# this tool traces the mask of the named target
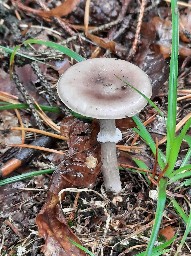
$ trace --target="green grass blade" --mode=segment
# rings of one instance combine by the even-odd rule
[[[191,231],[191,211],[190,213],[187,221],[186,228],[186,229],[182,238],[179,246],[175,255],[176,256],[180,255],[181,252],[182,254],[182,248],[184,244],[185,243],[187,238]]]
[[[74,59],[78,62],[84,61],[86,59],[84,58],[80,55],[68,48],[59,44],[49,41],[45,41],[36,39],[29,39],[23,42],[25,43],[23,43],[25,46],[29,44],[36,44],[45,45],[56,50],[57,50],[62,53],[65,54],[70,57]]]
[[[71,243],[73,244],[80,249],[86,253],[91,256],[96,256],[94,254],[85,247],[79,244],[73,240],[70,239]]]
[[[72,115],[73,116],[79,119],[80,120],[89,121],[90,123],[93,119],[94,118],[84,116],[75,112],[71,110],[69,110]]]
[[[182,208],[175,199],[171,199],[171,201],[175,210],[178,214],[183,220],[186,224],[188,221],[188,216],[187,216]]]
[[[2,107],[0,102],[0,111],[14,109],[27,109],[29,107],[28,104],[23,104],[21,103],[17,104],[13,104],[7,103],[9,104],[3,104],[3,105]],[[45,111],[56,113],[60,113],[61,112],[59,108],[57,107],[47,106],[43,105],[39,105],[42,110]],[[35,105],[33,106],[37,109],[39,108]]]
[[[133,160],[137,165],[138,167],[144,170],[149,170],[148,166],[141,160],[136,158],[133,158]],[[151,182],[148,178],[147,173],[144,172],[139,170],[135,170],[135,171],[144,175],[144,177],[149,185],[150,183],[151,185]]]
[[[134,129],[142,138],[150,148],[153,154],[155,155],[156,153],[156,147],[155,143],[152,138],[150,134],[147,130],[145,126],[143,124],[140,119],[137,115],[136,115],[132,117],[133,120],[136,124],[139,129],[139,130],[135,128]],[[159,150],[158,151],[158,155],[159,155],[158,159],[158,163],[159,163],[161,169],[164,169],[165,165],[165,157],[163,153]]]
[[[169,184],[171,184],[179,180],[186,178],[191,177],[191,171],[185,171],[187,172],[180,173],[176,175],[174,175],[171,179],[170,177]]]
[[[29,39],[23,42],[25,43],[22,43],[26,46],[29,44],[36,44],[45,45],[49,47],[59,51],[64,54],[74,59],[78,62],[84,61],[85,59],[80,55],[68,48],[59,44],[50,41],[46,41],[35,39]],[[11,54],[10,59],[10,66],[11,72],[12,74],[12,69],[15,57],[15,55],[19,55],[26,58],[30,59],[34,61],[37,61],[37,59],[24,54],[18,53],[18,51],[22,45],[23,44],[19,45],[18,45],[13,49],[1,46],[0,47],[2,49],[6,52],[10,54]],[[42,62],[40,61],[38,60],[38,62]]]
[[[189,147],[189,148],[186,155],[183,160],[181,166],[182,167],[186,165],[190,159],[191,157],[191,136],[187,135],[184,137],[184,140],[188,143]]]
[[[168,99],[168,105],[167,126],[167,141],[166,156],[167,162],[170,161],[169,158],[171,150],[172,150],[175,136],[176,123],[177,105],[177,87],[178,67],[178,61],[179,41],[179,30],[178,9],[177,2],[176,0],[172,0],[171,2],[172,22],[172,47],[171,51],[170,70],[169,82]]]
[[[179,174],[184,173],[187,171],[191,170],[191,164],[187,165],[184,165],[186,166],[180,167],[180,168],[176,170],[167,177],[172,178],[175,176]]]
[[[165,249],[161,251],[156,251],[155,253],[154,250],[152,256],[159,256],[164,255],[164,254],[169,252],[170,249]],[[146,252],[141,253],[134,256],[147,256]]]
[[[165,206],[166,200],[166,195],[167,179],[163,178],[162,177],[159,183],[158,192],[158,197],[157,206],[154,223],[152,230],[151,236],[150,238],[146,252],[146,255],[149,256],[153,256],[153,250],[155,242],[157,238],[158,233],[162,219]]]
[[[173,172],[175,164],[177,160],[178,156],[181,146],[182,143],[185,138],[189,138],[185,136],[187,135],[186,134],[189,129],[191,125],[191,119],[189,119],[183,127],[180,133],[177,137],[175,137],[173,142],[173,146],[169,154],[168,165],[168,167],[165,174],[166,177],[170,177]]]
[[[186,134],[191,126],[191,118],[189,119],[188,120],[183,127],[180,133],[177,138],[179,138],[181,144],[183,140],[184,138],[185,140],[185,136],[187,140],[188,137],[186,137]]]
[[[180,149],[182,141],[181,142],[180,138],[176,137],[177,138],[174,138],[173,146],[170,152],[168,161],[167,168],[165,173],[165,177],[171,177],[169,176],[173,175],[174,168],[176,164]]]
[[[178,188],[178,191],[180,187],[189,186],[191,186],[191,179],[187,179],[183,182],[181,182],[181,184],[175,189],[177,190]]]
[[[53,173],[54,169],[45,169],[47,170],[43,170],[30,172],[23,174],[19,175],[4,179],[5,180],[0,180],[0,186],[1,186],[15,182],[26,179],[36,176],[44,174],[49,174]]]
[[[1,49],[6,52],[6,53],[11,54],[14,52],[15,48],[14,49],[2,46],[0,46],[0,50]],[[16,54],[20,56],[31,60],[36,61],[36,58],[30,56],[25,54],[23,54],[17,51],[17,53]],[[41,61],[40,61],[38,62],[45,63]]]
[[[13,51],[10,57],[10,72],[12,75],[14,61],[15,57],[15,56],[17,53],[21,46],[22,45],[16,45],[18,46],[14,47]]]
[[[155,103],[144,94],[139,90],[124,80],[123,80],[117,76],[115,76],[128,86],[132,89],[134,90],[142,96],[149,104],[151,106],[160,114],[158,115],[164,116],[164,114]]]
[[[169,249],[165,249],[170,246],[174,240],[175,240],[176,236],[171,239],[167,241],[162,244],[157,246],[154,248],[153,249],[153,255],[151,256],[159,256],[164,254],[164,253],[169,251]],[[146,252],[142,252],[135,255],[136,256],[147,256]]]
[[[136,158],[133,158],[133,160],[138,166],[140,168],[144,170],[149,170],[148,166],[141,160]]]

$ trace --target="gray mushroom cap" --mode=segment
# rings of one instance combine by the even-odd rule
[[[90,59],[76,64],[68,69],[60,78],[57,85],[58,94],[63,103],[72,110],[85,116],[100,119],[119,119],[132,116],[141,111],[147,103],[146,99],[133,89],[127,85],[122,81],[125,81],[137,89],[150,99],[152,93],[152,89],[150,81],[148,77],[140,68],[133,64],[123,60],[119,60],[112,58],[96,58],[94,59]]]

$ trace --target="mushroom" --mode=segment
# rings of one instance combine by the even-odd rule
[[[132,86],[149,98],[152,96],[152,89],[150,81],[148,77],[140,68],[133,64],[123,60],[119,60],[112,58],[94,58],[78,63],[69,68],[60,78],[57,85],[58,94],[62,102],[73,111],[88,117],[99,119],[100,125],[100,131],[98,135],[98,141],[101,142],[101,149],[102,171],[106,190],[115,193],[119,193],[121,190],[121,184],[117,160],[116,147],[116,143],[122,139],[122,134],[120,130],[116,128],[115,119],[119,119],[133,116],[142,110],[147,103],[146,99],[142,95],[132,88]]]

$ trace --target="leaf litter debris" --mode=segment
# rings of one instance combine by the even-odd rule
[[[46,240],[42,250],[44,255],[85,255],[85,253],[74,245],[71,240],[83,245],[92,250],[95,255],[133,255],[140,250],[137,246],[142,250],[147,242],[148,233],[153,221],[155,202],[148,197],[150,188],[141,175],[121,170],[124,190],[120,196],[113,197],[105,193],[101,187],[102,181],[100,173],[100,147],[95,138],[99,129],[98,124],[89,120],[81,121],[64,113],[62,122],[60,114],[46,114],[52,121],[52,128],[46,123],[47,132],[55,132],[67,138],[67,141],[53,141],[53,147],[64,152],[65,154],[46,153],[36,158],[28,165],[23,166],[16,171],[20,173],[25,172],[41,165],[54,165],[55,170],[52,177],[48,175],[36,177],[34,179],[10,184],[0,188],[1,192],[2,211],[0,216],[2,227],[2,240],[1,253],[29,255],[42,255],[41,248],[43,243],[37,235],[37,224],[39,234]],[[51,40],[61,43],[68,43],[68,46],[86,58],[103,56],[121,58],[127,60],[136,38],[136,49],[131,60],[140,67],[150,76],[153,87],[153,98],[166,112],[165,99],[169,67],[169,57],[171,46],[171,18],[169,5],[164,1],[141,1],[145,4],[144,11],[140,17],[140,4],[131,0],[91,1],[87,11],[85,13],[85,0],[77,0],[62,1],[58,3],[54,1],[33,1],[7,0],[0,4],[0,18],[3,24],[0,31],[0,44],[11,48],[29,38]],[[65,55],[49,50],[43,46],[27,49],[22,46],[21,51],[42,61],[49,60],[49,65],[39,64],[42,74],[51,85],[52,92],[56,95],[56,82],[58,78],[58,64],[64,60],[62,73],[73,62]],[[14,64],[16,73],[31,97],[39,104],[49,104],[47,98],[38,76],[32,69],[30,60],[17,56]],[[134,156],[143,160],[151,170],[154,164],[142,141],[137,138],[136,143],[142,150],[126,152],[125,147],[130,145],[134,138],[134,134],[131,129],[134,125],[131,120],[124,119],[118,125],[124,130],[124,138],[120,145],[125,151],[118,151],[118,161],[120,166],[137,166],[133,160]],[[182,65],[181,89],[189,89],[190,55],[190,9],[186,6],[180,6],[180,65]],[[21,132],[8,130],[19,125],[14,111],[6,111],[0,113],[1,151],[1,163],[3,164],[16,154],[14,150],[6,148],[6,144],[11,144],[13,140],[21,141]],[[9,76],[9,56],[1,51],[0,82],[0,91],[8,93],[18,102],[24,102],[23,97]],[[160,232],[168,241],[177,229],[177,222],[176,215],[169,212],[163,223],[163,227]],[[19,112],[25,128],[36,128],[36,122],[28,110]],[[152,122],[148,124],[152,134],[160,141],[165,131],[156,130],[155,124],[158,119],[152,118]],[[144,121],[157,114],[149,107],[140,114]],[[25,138],[28,144],[35,139],[36,135],[28,131]],[[189,115],[189,108],[184,107],[180,112],[179,117]],[[88,18],[84,25],[84,17],[88,12]]]

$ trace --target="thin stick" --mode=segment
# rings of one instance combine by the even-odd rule
[[[131,146],[123,145],[116,145],[117,148],[122,151],[139,151],[143,150],[143,147],[136,146],[130,145]]]
[[[15,108],[15,112],[16,114],[18,119],[21,126],[20,128],[21,128],[22,142],[23,145],[25,141],[25,139],[26,135],[25,137],[25,131],[23,129],[24,127],[21,116],[18,110],[16,109]]]
[[[143,18],[144,13],[147,0],[142,0],[141,6],[140,9],[140,13],[138,18],[137,29],[136,27],[136,32],[133,44],[128,57],[129,60],[135,55],[137,48],[140,32]]]
[[[191,118],[191,113],[187,114],[176,126],[176,128],[175,132],[179,131],[180,129],[188,120],[189,119]],[[162,137],[164,138],[160,140],[158,144],[160,145],[164,143],[165,141],[166,143],[167,137],[166,135],[165,137]]]
[[[92,0],[86,0],[85,11],[84,19],[85,33],[86,37],[88,33],[89,19],[90,5],[90,1]]]
[[[156,114],[153,115],[143,123],[144,125],[145,126],[146,126],[155,120],[155,118]],[[134,138],[131,144],[132,145],[134,145],[138,139],[139,137],[138,133]]]
[[[185,6],[186,7],[191,8],[191,4],[186,3],[181,1],[178,1],[177,4],[181,6]],[[166,2],[171,3],[171,0],[165,0]]]
[[[64,140],[68,140],[68,138],[61,135],[55,134],[50,132],[46,132],[46,131],[33,128],[28,128],[22,127],[24,128],[18,127],[12,127],[11,130],[23,130],[28,132],[32,132],[45,135],[46,136],[55,137],[53,138]]]
[[[58,154],[62,155],[66,155],[65,154],[64,152],[52,149],[39,146],[26,144],[10,144],[12,145],[7,145],[13,147],[28,148],[39,150],[49,152]]]

